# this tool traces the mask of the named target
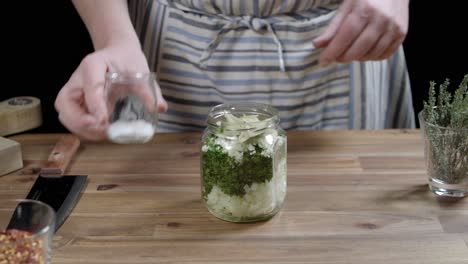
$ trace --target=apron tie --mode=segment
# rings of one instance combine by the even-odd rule
[[[209,60],[211,56],[214,52],[225,35],[232,30],[243,28],[248,28],[262,35],[265,30],[271,35],[274,42],[277,46],[279,65],[281,71],[285,73],[285,65],[283,53],[283,47],[276,33],[272,27],[270,22],[265,19],[257,18],[250,16],[234,17],[230,17],[222,15],[216,15],[219,17],[227,21],[227,23],[218,31],[216,35],[205,50],[202,55],[200,59],[200,64],[204,65],[205,62]]]

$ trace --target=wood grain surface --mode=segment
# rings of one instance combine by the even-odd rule
[[[75,210],[55,236],[53,243],[53,263],[340,263],[357,263],[362,264],[391,263],[468,264],[468,199],[454,200],[439,200],[428,190],[421,137],[418,130],[384,130],[378,131],[288,132],[288,185],[286,201],[281,211],[269,221],[251,224],[237,224],[225,222],[210,215],[200,200],[199,151],[200,133],[158,134],[152,142],[142,145],[120,145],[105,143],[82,142],[79,150],[70,165],[68,174],[89,175],[89,183]],[[25,168],[0,178],[0,199],[24,197],[60,135],[46,135],[23,134],[12,138],[22,144]]]

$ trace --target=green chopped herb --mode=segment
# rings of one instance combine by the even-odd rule
[[[202,173],[204,190],[203,195],[205,198],[210,192],[215,184],[226,194],[231,196],[236,195],[242,197],[246,192],[244,186],[250,186],[254,183],[263,183],[271,180],[273,176],[273,162],[271,157],[267,157],[262,155],[263,150],[260,146],[253,144],[255,151],[245,152],[243,154],[242,160],[239,162],[225,152],[221,146],[214,143],[216,136],[214,135],[206,141],[206,151],[202,151]]]

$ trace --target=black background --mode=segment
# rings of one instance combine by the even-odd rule
[[[85,55],[93,51],[87,31],[70,1],[11,1],[3,5],[2,28],[2,75],[0,101],[16,96],[26,95],[41,98],[44,121],[41,127],[30,132],[66,132],[65,128],[59,123],[53,104],[55,97]],[[446,78],[451,78],[452,88],[456,88],[464,74],[468,73],[467,14],[464,10],[464,1],[450,1],[450,5],[444,5],[442,1],[419,1],[413,0],[410,4],[410,20],[409,31],[404,43],[405,50],[413,92],[413,100],[416,113],[421,109],[423,100],[427,99],[427,90],[430,79],[440,83]]]

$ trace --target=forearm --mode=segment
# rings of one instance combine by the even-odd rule
[[[123,42],[133,45],[139,45],[138,37],[135,32],[129,16],[127,2],[126,0],[73,0],[74,5],[85,24],[91,37],[95,49],[97,50],[116,43]]]

